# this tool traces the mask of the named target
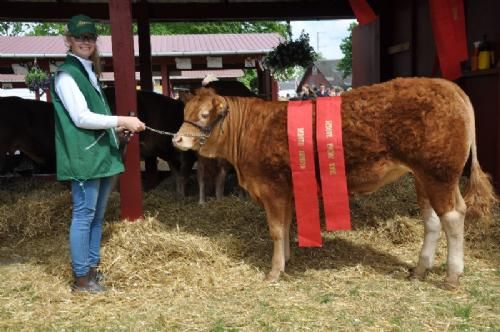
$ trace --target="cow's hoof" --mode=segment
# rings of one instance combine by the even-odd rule
[[[452,277],[448,276],[444,281],[443,285],[442,286],[443,289],[451,291],[457,290],[460,286],[459,277],[455,276]]]
[[[423,281],[426,279],[428,272],[427,268],[422,270],[417,267],[416,267],[410,270],[410,274],[408,277],[409,280],[416,280]]]
[[[276,272],[270,271],[266,276],[264,280],[267,282],[272,283],[276,282],[278,281],[280,276],[280,272]]]

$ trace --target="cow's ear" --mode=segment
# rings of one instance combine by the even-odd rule
[[[221,114],[226,112],[228,107],[226,99],[224,97],[217,95],[216,95],[213,100],[213,104],[215,111],[216,109],[217,114]]]
[[[189,91],[179,91],[179,100],[183,102],[185,104],[189,101],[194,97],[194,94]]]

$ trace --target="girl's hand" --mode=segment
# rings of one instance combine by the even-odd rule
[[[144,131],[145,129],[145,124],[136,117],[130,116],[118,116],[118,128],[123,127],[124,127],[124,129],[128,130],[134,133],[137,132]]]

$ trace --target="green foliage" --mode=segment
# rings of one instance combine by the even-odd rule
[[[7,22],[3,21],[1,22],[0,23],[0,36],[17,36],[22,34],[29,26],[29,24],[21,22]]]
[[[281,81],[285,81],[292,80],[296,78],[299,78],[303,76],[305,71],[305,68],[301,66],[293,66],[295,67],[290,67],[283,70],[274,72],[273,75],[276,80]]]
[[[275,22],[262,21],[264,22],[208,22],[204,23],[198,22],[182,22],[152,23],[150,26],[150,31],[152,35],[188,34],[228,33],[257,33],[276,32],[284,36],[287,34],[287,24]],[[133,31],[138,31],[135,27]]]
[[[283,36],[287,36],[289,29],[289,25],[283,22],[265,21],[257,22],[208,22],[204,23],[198,22],[169,22],[151,23],[150,28],[151,35],[189,34],[228,33],[263,33],[276,32]],[[13,36],[20,35],[24,32],[28,31],[28,35],[39,36],[63,35],[66,23],[40,23],[18,22],[0,22],[0,35]],[[97,23],[97,30],[99,35],[111,35],[111,26],[108,24]],[[137,34],[137,24],[133,24],[133,32]]]
[[[25,77],[25,82],[29,90],[37,92],[43,91],[47,91],[49,87],[50,83],[50,75],[48,74],[37,66],[32,66],[28,72]]]
[[[349,33],[349,36],[343,39],[340,45],[340,48],[344,56],[339,62],[336,68],[343,72],[343,77],[344,79],[348,76],[352,74],[352,33],[353,29],[358,25],[355,22],[350,25],[348,29]]]
[[[309,35],[303,31],[297,40],[288,39],[280,44],[269,53],[265,60],[265,64],[272,70],[274,75],[284,74],[283,72],[290,68],[297,66],[305,68],[314,63],[317,58],[317,54],[309,42]]]
[[[258,79],[256,69],[248,69],[244,71],[244,76],[238,79],[238,81],[242,82],[247,88],[254,92],[258,92]]]
[[[32,30],[28,35],[37,36],[53,36],[62,35],[65,33],[65,29],[66,23],[36,23],[32,25]],[[105,24],[97,23],[96,26],[98,35],[111,35],[111,29],[109,24]]]
[[[29,35],[36,36],[55,36],[64,34],[64,30],[65,24],[61,23],[37,23],[32,26],[33,31],[29,33]]]

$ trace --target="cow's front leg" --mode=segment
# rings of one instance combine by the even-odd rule
[[[225,178],[226,180],[227,171],[223,164],[219,162],[217,162],[218,171],[215,182],[215,191],[217,200],[221,200],[223,198],[224,194]]]
[[[288,201],[288,205],[285,211],[287,212],[285,218],[285,229],[284,240],[284,244],[285,264],[286,262],[287,264],[290,259],[290,228],[292,219],[293,203],[291,199]]]
[[[291,206],[291,199],[282,199],[273,195],[267,200],[263,199],[264,207],[266,211],[267,219],[271,237],[273,241],[273,253],[271,270],[266,276],[265,281],[274,282],[278,280],[281,273],[285,271],[285,263],[290,254],[289,241],[286,237],[289,234],[288,229],[291,221],[287,220],[287,216],[291,216],[291,212],[288,212]]]
[[[200,158],[198,161],[196,174],[197,174],[198,187],[199,191],[199,204],[203,204],[206,203],[206,193],[205,178],[205,174],[206,170],[205,163],[200,161]]]

